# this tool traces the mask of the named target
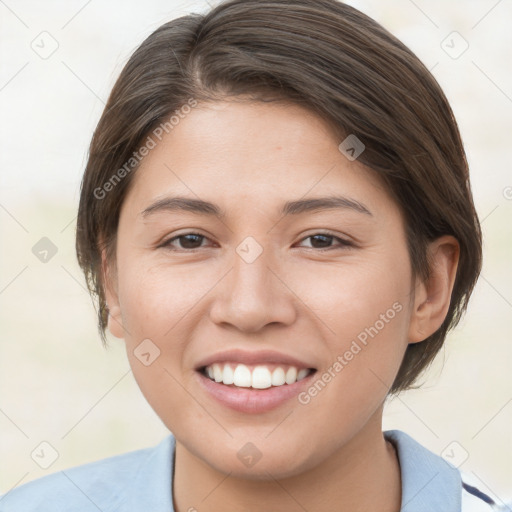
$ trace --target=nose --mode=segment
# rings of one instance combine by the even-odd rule
[[[257,332],[269,324],[291,325],[294,321],[296,316],[296,300],[292,290],[283,278],[274,258],[268,257],[267,250],[263,251],[253,262],[234,251],[231,269],[216,287],[216,292],[210,312],[210,319],[218,325],[229,324],[244,332]]]

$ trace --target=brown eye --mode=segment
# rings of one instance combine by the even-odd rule
[[[206,237],[197,233],[187,233],[172,238],[162,244],[161,247],[164,247],[172,249],[176,249],[191,250],[196,249],[201,247],[202,242]],[[179,239],[179,247],[173,246],[173,242],[178,241]]]
[[[311,244],[310,248],[317,249],[327,249],[336,248],[336,245],[332,246],[331,244],[334,240],[338,242],[338,247],[348,247],[354,245],[348,241],[334,235],[327,233],[316,233],[318,234],[310,235],[302,240],[306,240],[311,239]]]

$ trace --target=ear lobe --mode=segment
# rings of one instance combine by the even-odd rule
[[[117,277],[111,267],[111,264],[107,261],[106,250],[102,249],[101,253],[102,263],[102,279],[108,313],[108,322],[107,326],[112,335],[118,338],[124,338],[124,331],[117,289]]]
[[[431,275],[427,282],[422,281],[418,278],[416,285],[416,291],[409,329],[409,343],[416,343],[424,340],[440,328],[446,317],[449,308],[459,260],[460,248],[458,241],[452,235],[444,235],[429,244],[429,261],[431,261]]]

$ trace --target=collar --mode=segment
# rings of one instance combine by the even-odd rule
[[[131,483],[128,491],[126,500],[119,512],[132,512],[136,510],[147,510],[153,512],[174,512],[172,493],[172,486],[174,469],[175,451],[176,441],[174,436],[170,434],[151,450],[148,453],[141,463],[137,471],[135,479]]]
[[[461,476],[459,470],[441,457],[430,451],[404,432],[399,430],[389,430],[384,432],[385,438],[392,442],[396,448],[401,470],[402,491],[401,512],[430,512],[434,510],[443,510],[443,512],[461,512]]]
[[[397,452],[401,473],[402,491],[401,512],[431,512],[436,509],[444,512],[461,512],[461,475],[457,468],[423,446],[403,431],[397,430],[389,430],[383,432],[385,438],[393,443]],[[123,510],[150,510],[154,512],[174,512],[172,493],[176,441],[174,436],[171,434],[156,446],[147,452],[147,456],[142,460],[134,480],[131,484]]]

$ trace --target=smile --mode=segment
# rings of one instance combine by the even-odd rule
[[[315,370],[308,368],[298,368],[290,365],[286,366],[274,364],[250,365],[227,362],[225,363],[215,363],[202,369],[203,374],[215,382],[238,387],[261,389],[286,385],[290,385],[303,379]]]
[[[251,414],[260,414],[276,408],[298,395],[311,384],[311,379],[317,372],[313,369],[302,369],[298,371],[296,367],[288,367],[278,366],[272,369],[265,365],[256,365],[252,370],[246,365],[237,363],[235,369],[229,362],[222,365],[215,363],[209,367],[204,367],[194,372],[197,378],[200,388],[205,392],[207,397],[228,408],[239,412]],[[226,375],[229,383],[232,370],[233,383],[225,384],[223,380]],[[253,378],[256,385],[265,386],[265,387],[253,387]],[[230,370],[225,373],[226,366],[230,366]],[[211,378],[207,372],[213,373]],[[234,382],[242,382],[240,386]],[[285,380],[282,385],[283,375]],[[276,385],[272,384],[273,378]],[[217,381],[214,374],[217,373]]]

